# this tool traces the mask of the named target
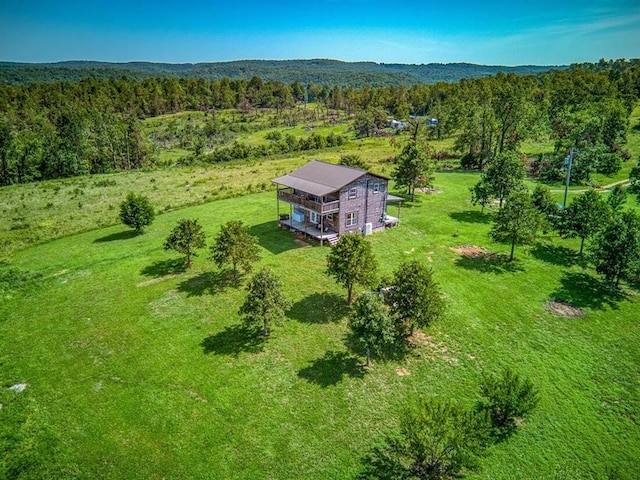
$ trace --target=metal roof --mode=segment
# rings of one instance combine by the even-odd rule
[[[367,174],[365,170],[319,161],[313,161],[291,173],[272,180],[271,182],[293,188],[318,196],[323,196],[338,190]]]

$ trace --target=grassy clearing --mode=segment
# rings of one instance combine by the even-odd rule
[[[445,319],[427,330],[428,341],[401,364],[377,362],[371,372],[362,371],[362,360],[345,348],[345,294],[323,274],[327,247],[298,245],[288,233],[274,227],[275,200],[271,191],[221,200],[160,215],[143,236],[133,236],[122,226],[102,228],[15,251],[10,267],[30,278],[29,288],[5,289],[0,309],[0,373],[3,387],[26,382],[28,387],[21,395],[0,388],[1,415],[20,448],[11,452],[32,466],[34,477],[127,478],[354,478],[361,458],[381,432],[395,425],[402,406],[417,396],[438,396],[473,405],[481,371],[509,365],[538,384],[543,401],[511,441],[495,446],[472,479],[558,478],[635,478],[640,445],[638,380],[640,359],[639,295],[628,287],[619,295],[606,291],[590,269],[574,264],[577,242],[548,237],[535,247],[517,249],[515,263],[461,257],[450,248],[471,243],[505,255],[509,247],[488,241],[489,217],[468,203],[468,188],[478,179],[475,174],[443,173],[438,175],[439,195],[418,195],[418,201],[401,211],[401,226],[371,238],[383,273],[389,273],[403,260],[416,259],[432,265],[447,297],[449,309]],[[270,265],[282,279],[293,306],[286,321],[265,344],[243,331],[237,312],[245,293],[228,283],[201,251],[192,270],[184,271],[176,255],[162,250],[163,240],[179,218],[199,218],[211,240],[223,222],[241,218],[260,239],[263,265]],[[584,318],[555,318],[543,305],[556,298],[584,309]],[[230,170],[228,183],[247,170]],[[153,187],[141,183],[139,192],[153,194]],[[187,174],[168,183],[181,184],[189,178]]]

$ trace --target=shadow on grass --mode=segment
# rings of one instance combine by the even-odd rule
[[[175,275],[183,273],[188,269],[183,257],[178,259],[171,259],[159,261],[142,269],[140,274],[156,278],[171,275]]]
[[[287,316],[298,321],[308,323],[325,323],[338,322],[349,312],[349,308],[346,304],[346,299],[338,294],[323,292],[321,293],[313,293],[295,303],[288,312]]]
[[[471,270],[474,270],[483,273],[494,273],[496,274],[520,272],[525,271],[518,261],[517,258],[512,261],[508,261],[508,255],[491,255],[489,256],[485,256],[472,258],[465,256],[458,257],[455,261],[456,266]]]
[[[537,259],[545,262],[554,264],[556,265],[568,267],[576,265],[581,265],[583,262],[575,250],[562,246],[551,245],[551,244],[538,243],[537,245],[530,250],[531,254]]]
[[[416,348],[415,346],[410,344],[407,337],[402,336],[402,337],[396,339],[394,342],[383,347],[380,354],[372,354],[371,358],[373,366],[377,363],[383,363],[388,361],[397,362],[404,360],[415,352]],[[350,332],[345,335],[345,344],[349,350],[355,354],[365,358],[366,352],[361,343],[353,333]]]
[[[296,244],[294,234],[288,230],[283,228],[278,228],[276,220],[249,227],[249,233],[258,238],[259,245],[274,254],[279,254],[295,248],[300,248],[300,245]]]
[[[343,351],[338,352],[330,350],[321,357],[312,362],[311,365],[302,369],[297,373],[299,377],[316,384],[324,388],[337,384],[346,376],[356,378],[363,378],[365,373],[363,368],[356,358],[347,352]]]
[[[618,303],[627,297],[624,293],[616,289],[611,289],[608,284],[597,278],[585,273],[569,272],[565,272],[561,280],[561,286],[554,291],[551,295],[551,299],[565,302],[580,308],[604,309],[606,307],[610,307],[614,309],[618,309]]]
[[[120,232],[114,233],[94,240],[94,243],[102,243],[114,241],[125,240],[133,238],[139,235],[135,230],[125,230]]]
[[[257,353],[263,350],[265,339],[260,329],[253,326],[249,326],[242,324],[230,326],[218,333],[205,338],[200,344],[203,349],[203,354],[208,354],[212,353],[220,355],[238,356],[241,352],[250,353]]]
[[[189,296],[201,296],[207,294],[214,295],[222,292],[229,287],[240,287],[242,277],[235,278],[231,269],[212,272],[204,272],[188,279],[184,281],[177,286],[177,290],[185,293]]]
[[[466,223],[482,224],[486,224],[490,222],[493,216],[487,212],[483,213],[477,210],[465,210],[467,211],[455,212],[448,214],[453,220]]]

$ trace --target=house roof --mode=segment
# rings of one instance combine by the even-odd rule
[[[297,189],[318,196],[323,196],[338,190],[367,174],[367,171],[342,165],[332,164],[320,161],[313,161],[289,174],[273,179],[272,182],[278,184]]]

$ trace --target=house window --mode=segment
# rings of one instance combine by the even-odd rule
[[[375,194],[379,193],[380,189],[380,184],[376,182],[376,183],[373,184],[373,193]]]
[[[348,197],[349,199],[353,199],[357,198],[357,188],[353,187],[355,188],[350,188],[348,192]]]
[[[314,224],[319,224],[320,222],[320,216],[317,212],[313,211],[310,211],[310,222]]]
[[[350,227],[357,226],[358,224],[358,212],[351,212],[346,214],[346,227]]]
[[[326,215],[326,219],[331,222],[333,222],[334,218],[333,213],[330,213]]]

